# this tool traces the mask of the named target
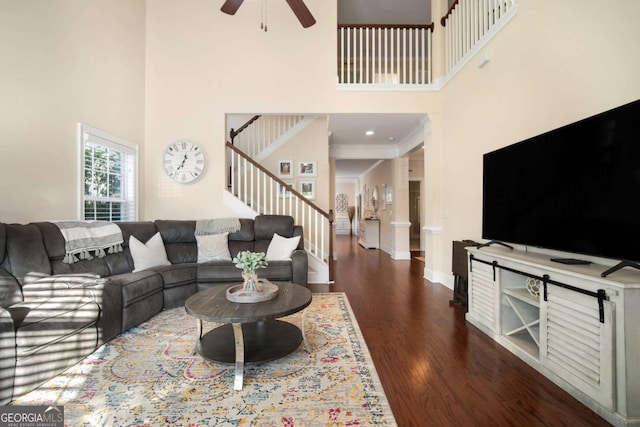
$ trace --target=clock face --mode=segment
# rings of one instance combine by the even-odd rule
[[[179,140],[173,142],[165,149],[163,157],[163,167],[168,176],[177,182],[182,183],[190,183],[200,178],[204,172],[205,168],[206,160],[204,153],[197,143],[185,140]]]

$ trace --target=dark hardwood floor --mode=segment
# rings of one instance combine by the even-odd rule
[[[400,426],[608,426],[607,422],[467,322],[462,308],[448,306],[453,292],[442,285],[430,283],[423,278],[424,263],[417,260],[395,261],[382,250],[366,250],[358,246],[356,236],[338,236],[336,244],[338,259],[335,264],[335,284],[313,287],[314,291],[337,291],[346,293],[366,341],[395,417]]]

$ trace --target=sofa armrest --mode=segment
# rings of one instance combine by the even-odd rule
[[[11,401],[13,394],[13,383],[15,375],[16,353],[15,326],[10,310],[0,307],[0,405],[4,405]]]
[[[308,280],[308,256],[305,250],[296,249],[298,250],[293,251],[291,256],[292,262],[291,261],[292,273],[292,282],[303,286],[307,286]]]

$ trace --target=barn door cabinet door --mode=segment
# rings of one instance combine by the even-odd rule
[[[614,332],[615,304],[604,300],[604,322],[600,321],[598,301],[596,298],[556,286],[549,285],[547,291],[547,300],[541,303],[541,364],[550,371],[571,384],[607,408],[614,409]]]

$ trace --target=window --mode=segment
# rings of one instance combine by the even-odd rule
[[[137,145],[80,123],[79,127],[81,154],[81,195],[81,218],[85,220],[130,221],[137,219]]]

